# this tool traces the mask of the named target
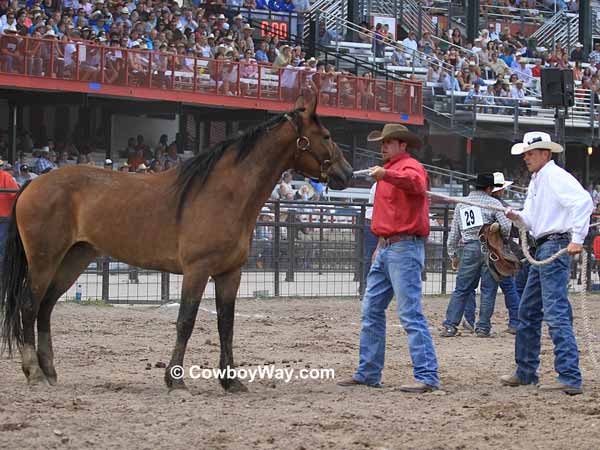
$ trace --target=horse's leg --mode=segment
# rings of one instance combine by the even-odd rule
[[[72,285],[93,259],[97,256],[97,252],[92,247],[87,244],[79,243],[72,247],[65,256],[40,306],[37,318],[38,344],[38,350],[37,352],[39,364],[47,379],[50,385],[55,385],[57,381],[57,376],[53,360],[54,358],[52,344],[50,319],[54,306],[62,294]]]
[[[240,392],[247,391],[246,385],[245,387],[238,378],[227,378],[227,367],[233,368],[234,364],[232,348],[234,321],[235,302],[241,278],[241,269],[238,269],[215,277],[216,304],[218,319],[218,327],[221,351],[220,356],[220,368],[222,373],[225,374],[220,380],[222,387],[226,390],[232,392]]]
[[[177,321],[177,333],[176,344],[169,364],[165,373],[165,382],[170,392],[174,390],[183,390],[187,389],[182,378],[176,374],[178,369],[173,369],[178,366],[183,371],[183,362],[187,343],[192,333],[194,327],[199,306],[209,275],[206,271],[187,272],[184,274],[181,301]]]
[[[30,281],[28,292],[24,293],[30,297],[24,303],[21,313],[21,317],[23,328],[23,345],[21,349],[22,363],[22,369],[30,385],[41,384],[48,384],[47,379],[39,364],[35,341],[35,324],[40,306],[41,300],[44,296],[51,281],[53,273],[47,269],[43,271],[37,270],[35,266],[30,266],[28,276]]]

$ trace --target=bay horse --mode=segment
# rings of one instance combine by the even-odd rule
[[[316,116],[316,95],[311,101],[299,96],[292,112],[280,115],[234,138],[229,139],[182,163],[180,167],[157,174],[127,174],[89,166],[71,166],[52,171],[34,180],[19,193],[11,215],[0,289],[0,312],[3,324],[2,340],[10,355],[16,347],[21,353],[23,370],[30,384],[57,384],[57,375],[54,365],[50,321],[52,311],[58,299],[98,255],[107,255],[131,265],[184,275],[176,329],[176,343],[165,373],[165,382],[170,391],[186,392],[185,382],[172,376],[171,367],[183,366],[185,350],[194,326],[201,298],[209,277],[214,278],[220,342],[220,369],[234,368],[232,345],[235,301],[241,278],[241,269],[247,259],[253,231],[259,212],[285,169],[290,169],[327,183],[332,189],[345,189],[352,178],[352,168]],[[243,391],[247,389],[239,379],[225,376],[219,380],[225,391]],[[34,327],[37,320],[37,352]]]

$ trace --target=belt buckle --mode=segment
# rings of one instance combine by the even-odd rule
[[[380,239],[381,247],[383,248],[387,248],[390,244],[388,238],[382,237]]]

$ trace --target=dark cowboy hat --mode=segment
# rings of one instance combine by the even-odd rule
[[[370,132],[366,139],[371,142],[395,139],[406,142],[409,147],[419,149],[422,145],[420,138],[403,125],[399,124],[386,124],[381,131],[378,130]]]
[[[501,187],[503,184],[503,180],[496,180],[493,173],[489,172],[490,173],[482,173],[478,174],[475,183],[475,189],[484,189],[490,187]]]

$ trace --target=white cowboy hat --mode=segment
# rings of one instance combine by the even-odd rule
[[[113,163],[114,162],[110,159],[106,159],[104,163],[106,165],[112,165]]]
[[[523,141],[512,146],[511,151],[511,155],[520,155],[531,150],[538,149],[542,149],[549,150],[553,153],[561,153],[564,149],[560,144],[552,142],[550,135],[544,132],[528,132],[523,136]]]
[[[49,151],[49,146],[45,146],[41,148],[40,147],[39,152],[48,153],[49,153],[50,149]]]
[[[496,192],[505,189],[513,184],[515,182],[511,181],[505,180],[504,176],[502,172],[495,172],[493,173],[494,177],[494,186],[495,186],[492,191],[492,192]]]
[[[146,170],[149,168],[143,163],[139,165],[138,164],[136,171],[139,171]]]

